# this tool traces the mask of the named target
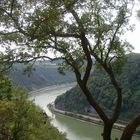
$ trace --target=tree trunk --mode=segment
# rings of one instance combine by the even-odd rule
[[[100,107],[94,99],[94,98],[86,86],[87,85],[82,84],[79,80],[78,83],[81,89],[85,95],[87,99],[90,104],[96,111],[102,120],[103,120],[104,124],[104,128],[102,136],[103,136],[103,140],[111,140],[111,134],[114,122],[110,119],[109,119],[105,113],[101,107],[100,109]]]
[[[140,126],[140,115],[139,115],[135,117],[125,128],[122,135],[120,140],[131,140],[134,133],[137,127]]]
[[[103,139],[104,140],[111,140],[111,135],[113,124],[105,123],[104,126],[103,135],[102,133]]]
[[[131,140],[134,132],[131,130],[131,127],[127,127],[127,129],[125,129],[120,139],[121,140]]]
[[[89,90],[87,86],[81,82],[77,81],[81,89],[86,97],[87,100],[90,104],[96,111],[100,117],[103,121],[104,122],[109,122],[108,116],[106,115],[104,111],[96,101]]]

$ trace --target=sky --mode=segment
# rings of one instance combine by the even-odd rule
[[[134,29],[134,31],[132,32],[128,31],[130,32],[126,33],[126,38],[127,40],[134,48],[133,52],[140,53],[140,19],[138,19],[137,14],[137,9],[140,9],[139,6],[140,8],[139,4],[138,7],[133,11],[133,15],[130,21],[130,24],[135,24]]]
[[[131,45],[132,43],[132,45],[134,48],[133,52],[135,52],[140,53],[140,20],[139,23],[137,23],[134,31],[132,32],[127,33],[127,40]]]
[[[140,20],[138,21],[136,21],[136,23],[135,28],[133,32],[130,32],[126,33],[126,37],[127,41],[134,47],[133,53],[134,52],[140,53]]]

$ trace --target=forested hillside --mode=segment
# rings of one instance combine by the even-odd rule
[[[121,119],[129,119],[135,115],[135,114],[140,113],[140,85],[140,54],[129,54],[128,57],[126,64],[123,67],[121,73],[117,75],[118,79],[119,82],[123,90],[123,106],[121,115]],[[111,83],[109,78],[106,74],[102,69],[95,69],[88,83],[88,85],[93,94],[97,101],[104,109],[109,114],[114,108],[116,97],[115,91]],[[91,114],[95,113],[85,98],[78,86],[60,96],[56,99],[55,104],[56,108],[69,111],[81,113],[86,114]]]
[[[26,73],[24,72],[26,68],[27,67],[23,64],[18,64],[14,65],[14,68],[7,74],[10,76],[13,81],[15,85],[23,86],[30,90],[41,88],[47,86],[60,84],[74,82],[75,80],[74,75],[70,72],[66,72],[65,75],[63,75],[59,73],[56,65],[48,63],[49,64],[41,63],[36,63],[33,68],[31,73],[29,73],[29,71]]]

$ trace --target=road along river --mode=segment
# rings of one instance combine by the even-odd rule
[[[55,102],[53,101],[57,98],[56,97],[64,93],[68,90],[72,88],[75,84],[75,83],[71,84],[65,84],[56,86],[52,86],[44,88],[34,91],[30,92],[29,98],[30,100],[34,100],[35,104],[40,106],[47,114],[48,116],[52,117],[52,124],[59,129],[59,131],[65,132],[67,134],[67,138],[70,140],[102,140],[101,134],[102,130],[103,127],[101,125],[97,125],[89,122],[82,121],[77,119],[62,115],[58,114],[54,114],[48,109],[47,105],[50,103]],[[114,130],[113,133],[113,140],[117,137],[119,137],[121,132],[117,130]],[[140,137],[133,137],[133,140],[140,140]]]

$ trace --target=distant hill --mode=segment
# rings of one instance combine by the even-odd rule
[[[117,76],[119,82],[123,90],[123,104],[121,118],[126,120],[131,118],[135,116],[135,114],[140,113],[140,54],[129,54],[128,57],[127,63],[123,66],[121,74]],[[88,83],[89,88],[99,104],[101,105],[108,114],[110,114],[114,108],[114,106],[116,102],[116,97],[115,90],[112,85],[109,78],[106,73],[102,70],[101,69],[97,69],[96,71],[95,69]],[[94,109],[90,106],[86,99],[84,95],[78,86],[77,86],[72,89],[71,90],[66,92],[65,94],[60,96],[56,99],[55,104],[56,108],[73,112],[91,115],[95,113]]]
[[[23,86],[28,89],[31,90],[32,90],[44,87],[46,86],[55,85],[61,84],[74,82],[75,80],[74,74],[71,72],[66,72],[65,75],[63,75],[59,73],[56,65],[54,64],[48,63],[46,64],[37,62],[34,66],[31,74],[29,75],[28,73],[24,73],[24,71],[26,67],[24,64],[15,64],[13,69],[8,72],[7,74],[12,80],[14,84],[19,86]],[[35,67],[35,71],[34,69]]]

